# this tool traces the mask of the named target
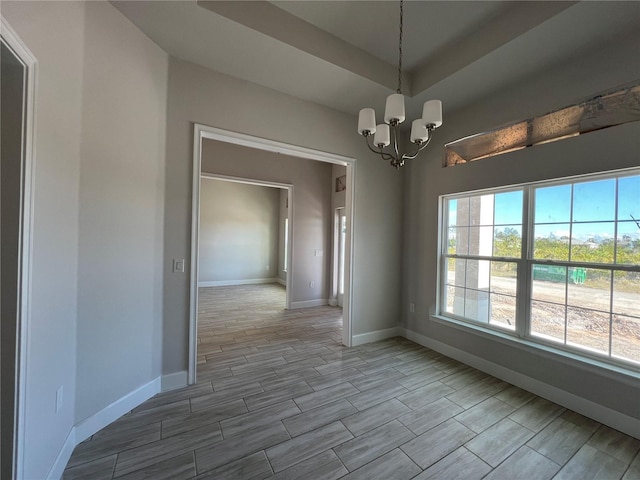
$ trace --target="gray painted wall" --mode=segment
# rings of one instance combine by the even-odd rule
[[[78,233],[81,120],[81,104],[85,5],[77,2],[57,3],[6,2],[2,1],[2,14],[38,60],[37,106],[35,147],[34,210],[32,268],[30,355],[26,375],[27,381],[25,443],[28,449],[28,460],[25,465],[24,478],[45,478],[75,422],[76,322],[76,299],[78,256]],[[64,384],[64,402],[61,410],[55,414],[56,389]],[[56,35],[50,35],[52,25],[56,25]]]
[[[591,369],[572,361],[560,361],[559,357],[544,355],[534,349],[509,345],[472,332],[435,322],[430,316],[435,313],[437,277],[438,195],[639,165],[640,126],[637,122],[464,165],[443,169],[441,165],[442,147],[446,142],[487,130],[507,122],[524,119],[566,106],[618,85],[640,78],[640,33],[624,36],[597,50],[592,50],[537,77],[524,80],[518,86],[499,92],[460,112],[445,116],[445,125],[437,132],[427,157],[411,164],[405,172],[405,249],[403,283],[404,287],[402,324],[407,328],[438,341],[636,418],[640,418],[640,390],[637,379],[600,368]],[[416,302],[416,314],[409,313],[409,302]]]
[[[355,198],[356,216],[354,232],[353,327],[356,334],[397,326],[400,286],[392,280],[400,277],[401,218],[398,214],[402,207],[402,176],[368,151],[353,128],[357,123],[356,115],[346,115],[330,109],[217,73],[191,63],[171,58],[169,70],[169,96],[168,100],[166,194],[165,200],[164,321],[163,372],[167,374],[187,370],[189,273],[171,274],[172,258],[190,258],[191,176],[193,133],[193,122],[357,158]]]
[[[198,282],[217,282],[259,279],[270,279],[276,276],[278,257],[278,237],[280,189],[213,179],[201,178]]]
[[[162,274],[165,133],[168,56],[107,2],[88,2],[86,8],[86,19],[82,103],[82,134],[80,182],[77,361],[77,396],[76,423],[93,414],[161,374]]]
[[[293,264],[291,285],[288,285],[292,306],[297,302],[316,300],[326,300],[328,296],[329,255],[315,256],[315,250],[330,251],[331,197],[330,193],[331,171],[331,164],[277,154],[205,139],[202,150],[202,172],[289,184],[294,185],[294,193],[291,224],[294,237],[292,246]],[[315,283],[314,289],[309,286],[311,280]],[[234,158],[234,162],[229,162],[228,158]]]

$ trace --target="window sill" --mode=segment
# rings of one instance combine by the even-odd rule
[[[577,354],[558,348],[519,337],[515,334],[511,334],[441,315],[430,315],[431,319],[437,323],[448,326],[511,346],[515,346],[519,349],[551,359],[573,367],[589,371],[598,374],[605,370],[610,374],[615,374],[622,380],[635,386],[640,378],[640,372],[632,367],[627,368],[623,366],[611,364],[594,358]]]

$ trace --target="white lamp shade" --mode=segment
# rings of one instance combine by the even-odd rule
[[[390,144],[390,134],[389,125],[385,124],[378,124],[377,128],[375,133],[373,142],[375,146],[380,147],[380,146],[385,147]]]
[[[402,123],[405,119],[405,111],[404,96],[401,94],[398,93],[387,96],[386,103],[384,119],[385,123],[390,124],[393,119],[398,123]]]
[[[412,122],[411,134],[410,139],[412,143],[420,143],[424,142],[428,140],[428,131],[423,123],[422,119],[417,119]]]
[[[358,127],[358,133],[362,136],[366,130],[371,134],[374,134],[376,131],[375,112],[373,108],[365,108],[360,110],[359,114]]]
[[[423,107],[422,122],[425,126],[433,125],[436,128],[442,125],[442,102],[438,100],[432,100],[425,102]]]

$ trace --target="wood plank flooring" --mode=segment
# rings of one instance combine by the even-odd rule
[[[341,310],[331,307],[284,311],[284,289],[278,285],[201,288],[198,340],[198,384],[155,396],[76,447],[64,473],[64,479],[265,479],[447,479],[640,479],[640,441],[400,337],[349,349],[341,346]]]

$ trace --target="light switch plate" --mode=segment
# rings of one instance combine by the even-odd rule
[[[184,259],[174,259],[173,262],[173,272],[178,273],[184,273]]]

